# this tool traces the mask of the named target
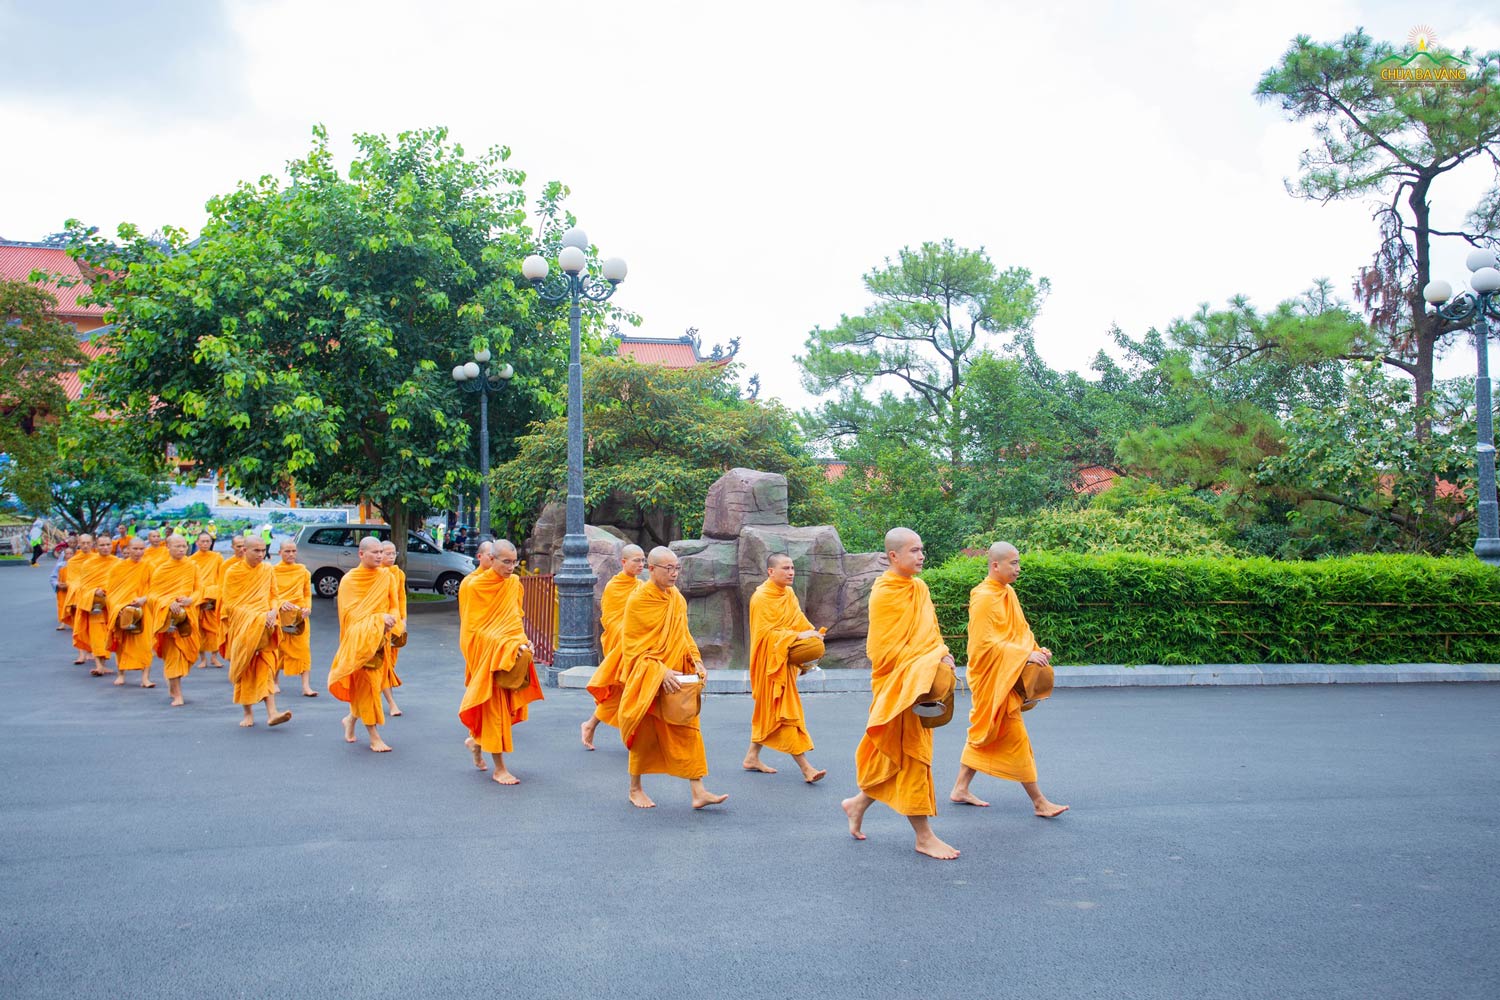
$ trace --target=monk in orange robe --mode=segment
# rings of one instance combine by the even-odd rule
[[[244,562],[245,536],[235,534],[231,539],[231,555],[225,559],[219,571],[219,583],[221,592],[226,573],[231,568]],[[228,636],[224,621],[223,600],[219,604],[221,616],[220,645],[217,650],[218,656],[227,657],[227,650]]]
[[[622,631],[621,693],[617,724],[629,753],[630,803],[642,809],[656,805],[644,792],[641,776],[648,773],[664,773],[690,781],[693,809],[723,802],[729,797],[708,792],[702,780],[708,771],[699,721],[695,716],[688,725],[670,723],[660,716],[657,703],[658,692],[677,692],[685,682],[679,678],[694,674],[696,684],[707,681],[701,655],[688,630],[686,600],[674,585],[680,570],[678,557],[666,547],[655,547],[648,556],[649,584],[636,590],[627,600]]]
[[[816,769],[804,756],[814,745],[806,729],[805,715],[796,683],[801,670],[788,661],[794,643],[822,637],[803,613],[794,590],[795,566],[789,554],[772,552],[767,561],[767,580],[758,587],[749,603],[750,654],[749,669],[753,700],[751,743],[741,767],[748,771],[776,774],[776,769],[760,761],[760,751],[764,746],[791,755],[807,783],[814,783],[826,776],[826,770]]]
[[[269,726],[278,726],[292,719],[292,712],[277,710],[273,688],[278,600],[275,571],[265,560],[266,544],[260,537],[251,536],[243,541],[243,559],[226,568],[221,585],[220,607],[226,638],[229,679],[233,686],[233,700],[244,708],[240,727],[252,727],[254,723],[253,705],[265,702]]]
[[[309,569],[297,562],[298,554],[295,540],[289,539],[281,544],[278,551],[279,561],[274,567],[277,585],[278,610],[282,613],[296,612],[301,619],[301,633],[290,634],[283,630],[277,642],[276,675],[300,677],[303,697],[316,697],[317,693],[310,685],[311,661],[310,636],[310,617],[312,599]]]
[[[524,625],[522,584],[514,573],[519,558],[514,544],[501,538],[493,541],[491,570],[479,575],[463,592],[459,645],[465,661],[466,686],[458,717],[470,732],[465,742],[477,769],[486,770],[482,754],[490,752],[494,765],[493,780],[502,785],[514,785],[520,782],[504,765],[503,754],[513,751],[513,727],[527,719],[529,703],[544,699]],[[525,685],[518,688],[503,687],[496,677],[525,667]]]
[[[362,721],[366,726],[372,752],[388,752],[392,749],[380,736],[377,726],[385,721],[380,694],[381,685],[389,668],[390,649],[389,638],[399,625],[399,599],[395,591],[395,578],[384,570],[380,540],[368,535],[359,542],[360,565],[341,578],[338,594],[340,629],[339,645],[329,671],[328,688],[333,696],[349,704],[350,711],[343,721],[345,742],[356,743],[355,724]]]
[[[154,651],[162,659],[171,697],[171,707],[183,706],[182,680],[190,671],[199,653],[198,605],[201,600],[199,568],[187,556],[187,539],[175,534],[165,543],[169,558],[152,570],[150,582],[150,606],[152,610]]]
[[[165,540],[160,530],[151,528],[147,535],[145,552],[143,557],[149,566],[154,566],[168,557]]]
[[[85,533],[75,537],[76,554],[69,561],[68,587],[64,597],[64,611],[72,633],[72,644],[78,653],[73,663],[81,666],[92,651],[89,633],[89,618],[88,611],[93,601],[92,595],[95,585],[91,585],[86,593],[83,588],[84,582],[94,574],[97,563],[94,536]],[[107,656],[107,633],[103,647]]]
[[[381,544],[382,565],[395,579],[396,591],[399,597],[399,608],[397,615],[401,622],[397,632],[404,630],[407,617],[407,596],[406,575],[396,562],[397,556],[395,542],[384,540]],[[388,674],[382,685],[382,695],[389,706],[389,716],[398,717],[402,715],[394,697],[394,688],[401,686],[402,682],[396,671],[396,666],[400,652],[399,648],[392,647]]]
[[[989,804],[970,791],[970,784],[978,772],[1020,783],[1031,799],[1036,816],[1052,819],[1070,807],[1050,802],[1039,788],[1034,757],[1021,711],[1023,698],[1014,688],[1027,662],[1050,666],[1051,650],[1038,646],[1012,586],[1021,573],[1019,551],[1007,542],[996,542],[988,551],[988,577],[970,591],[967,680],[972,696],[970,724],[958,777],[949,798],[954,802],[983,807]]]
[[[150,579],[155,565],[145,559],[146,545],[136,537],[127,547],[127,559],[114,561],[105,584],[106,598],[106,614],[110,630],[110,648],[116,655],[118,672],[114,685],[124,685],[126,671],[142,671],[140,687],[155,688],[150,676],[154,652],[153,648],[155,624],[150,603]],[[128,607],[135,609],[141,614],[134,631],[124,631],[120,614]]]
[[[908,528],[893,528],[884,538],[890,568],[874,584],[870,595],[867,653],[872,663],[872,703],[865,730],[856,752],[857,795],[842,802],[853,838],[865,840],[861,827],[866,810],[878,800],[907,817],[916,834],[915,850],[942,861],[957,858],[960,852],[935,836],[929,818],[937,813],[932,775],[932,733],[910,709],[930,691],[943,664],[951,671],[954,661],[942,637],[928,588],[917,576],[926,560],[922,539]]]
[[[92,655],[95,664],[89,672],[94,676],[103,676],[114,671],[108,669],[108,661],[111,657],[109,619],[103,604],[109,573],[118,561],[109,552],[110,544],[108,538],[82,535],[79,545],[92,547],[93,557],[79,572],[75,569],[70,601],[75,606],[74,644],[80,651],[80,657],[85,653]],[[101,611],[92,611],[96,603],[101,604]]]
[[[619,676],[624,610],[628,598],[639,588],[648,584],[639,577],[645,565],[645,555],[640,546],[628,544],[621,551],[622,570],[606,584],[601,599],[601,661],[586,686],[596,702],[597,708],[581,726],[581,740],[585,750],[594,751],[593,737],[600,721],[616,727],[620,696],[623,690],[623,682]]]
[[[68,546],[64,543],[55,551],[58,563],[54,570],[53,588],[55,593],[58,625],[56,631],[71,631],[71,617],[67,614],[66,603],[68,589],[67,582],[68,562],[71,554]]]
[[[200,659],[194,666],[222,668],[224,664],[218,653],[223,637],[221,614],[218,605],[224,558],[214,551],[214,537],[206,531],[196,537],[196,551],[189,557],[200,572],[198,616]],[[205,601],[215,604],[212,608],[207,607]]]

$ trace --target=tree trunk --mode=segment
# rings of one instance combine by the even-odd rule
[[[1414,215],[1416,269],[1415,284],[1409,296],[1412,317],[1415,354],[1415,370],[1413,374],[1414,403],[1420,414],[1433,389],[1435,352],[1439,323],[1438,316],[1428,314],[1422,292],[1431,279],[1430,236],[1430,207],[1426,198],[1432,178],[1424,176],[1413,185],[1407,202]],[[1414,431],[1418,442],[1428,442],[1431,432],[1431,421],[1426,415],[1419,415]],[[1437,481],[1435,477],[1424,486],[1424,497],[1427,511],[1435,509],[1437,494]]]
[[[381,507],[391,528],[392,539],[396,547],[396,564],[405,570],[407,564],[408,536],[408,519],[407,506],[403,500],[392,498],[381,501]]]

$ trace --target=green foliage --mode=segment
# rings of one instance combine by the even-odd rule
[[[824,474],[802,444],[791,415],[779,404],[741,398],[735,383],[737,365],[702,365],[688,369],[673,369],[619,358],[595,357],[584,359],[585,501],[592,521],[601,514],[635,517],[659,545],[700,533],[708,487],[727,470],[738,466],[786,475],[793,523],[825,523],[830,516]],[[543,502],[565,498],[567,471],[567,421],[562,415],[536,424],[519,442],[516,457],[493,472],[492,495],[497,510],[509,518],[518,536],[525,533]]]
[[[160,502],[172,493],[167,481],[169,472],[162,452],[152,447],[133,423],[95,417],[85,406],[74,405],[60,427],[58,452],[39,474],[48,483],[52,515],[76,530],[92,532],[130,508]]]
[[[998,519],[993,529],[970,537],[970,547],[984,549],[996,541],[1009,541],[1024,552],[1044,551],[1078,553],[1125,552],[1163,556],[1229,557],[1239,554],[1229,540],[1231,532],[1216,501],[1182,487],[1166,491],[1152,484],[1120,479],[1115,486],[1099,495],[1087,509],[1041,509],[1030,515]]]
[[[0,469],[0,495],[13,495],[32,510],[46,510],[50,496],[46,477],[37,473],[50,464],[57,447],[56,419],[65,411],[68,402],[58,377],[81,364],[84,359],[71,326],[55,316],[56,298],[37,283],[0,280],[0,452],[9,455],[11,462]]]
[[[1121,553],[1093,556],[1023,552],[1021,577],[1015,586],[1038,641],[1053,649],[1058,663],[1114,663],[1118,664],[1492,662],[1500,653],[1500,573],[1476,560],[1387,555],[1288,563],[1265,559],[1163,558]],[[968,593],[986,574],[983,558],[960,557],[925,573],[949,647],[960,649],[966,641]]]
[[[899,525],[913,529],[923,538],[929,560],[939,561],[957,552],[964,537],[975,529],[975,520],[962,506],[956,493],[949,487],[950,467],[926,448],[886,438],[862,439],[841,454],[849,463],[846,473],[828,487],[832,502],[832,521],[848,551],[883,551],[886,531]]]

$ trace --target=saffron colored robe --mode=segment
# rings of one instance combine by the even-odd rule
[[[460,646],[465,662],[466,686],[458,717],[484,752],[505,754],[513,749],[512,727],[527,719],[529,703],[544,698],[534,663],[530,666],[528,686],[512,690],[494,683],[494,671],[513,668],[521,646],[528,642],[524,628],[522,583],[514,574],[504,578],[489,570],[469,585],[466,610],[461,620]]]
[[[967,681],[972,694],[970,724],[961,763],[991,776],[1021,782],[1034,782],[1037,777],[1034,756],[1021,714],[1022,696],[1013,689],[1028,658],[1038,647],[1013,588],[987,578],[970,591]]]
[[[57,614],[57,619],[60,624],[72,625],[72,620],[66,610],[66,602],[68,590],[67,582],[68,568],[68,560],[63,559],[55,569],[56,579],[55,590]]]
[[[625,607],[630,596],[648,583],[622,571],[607,583],[601,597],[601,661],[586,686],[597,703],[595,715],[601,722],[618,727],[619,702],[624,685],[619,671],[622,660],[622,639]]]
[[[115,561],[115,565],[111,567],[105,587],[107,607],[106,615],[110,630],[110,649],[116,653],[118,669],[124,671],[144,670],[150,666],[153,655],[155,622],[150,597],[150,581],[154,566],[143,557],[139,562],[128,559]],[[142,598],[146,599],[138,632],[126,633],[119,628],[119,616],[124,607]]]
[[[399,609],[399,598],[395,591],[395,577],[380,568],[368,568],[360,565],[342,577],[338,594],[340,629],[339,645],[329,671],[328,689],[335,698],[350,704],[351,712],[369,727],[386,721],[380,695],[381,685],[388,670],[391,653],[384,615],[396,616]]]
[[[148,544],[142,558],[142,561],[154,567],[157,564],[170,558],[170,556],[165,541],[155,546]]]
[[[225,558],[219,568],[218,579],[218,584],[221,594],[219,603],[220,625],[220,641],[216,651],[222,657],[227,656],[227,650],[228,638],[226,613],[222,596],[225,577],[229,569],[237,565],[243,565],[244,559],[239,556],[232,555]]]
[[[398,610],[394,613],[403,624],[407,618],[407,598],[406,575],[398,565],[383,567],[392,575],[396,594],[398,598]],[[402,686],[402,682],[396,670],[400,650],[391,647],[387,673],[382,683],[382,689],[393,688]]]
[[[150,582],[154,652],[163,659],[165,676],[170,679],[187,676],[199,653],[198,604],[201,599],[199,567],[186,557],[179,559],[169,558],[152,571]],[[170,605],[181,596],[188,599],[186,611],[190,627],[187,635],[182,635],[174,627],[160,632],[169,622]]]
[[[118,560],[95,553],[83,553],[70,562],[69,591],[65,602],[74,609],[72,643],[76,649],[102,659],[106,659],[110,656],[108,618],[106,612],[91,613],[96,591],[105,587],[109,571]]]
[[[287,676],[300,676],[311,669],[310,618],[304,618],[301,634],[292,635],[283,631],[279,636],[277,647],[277,668]],[[277,585],[277,604],[278,610],[282,603],[289,602],[306,611],[311,609],[311,592],[310,573],[305,565],[280,562],[274,566]]]
[[[270,563],[263,561],[253,568],[242,559],[225,569],[221,584],[220,608],[224,628],[229,679],[233,685],[233,700],[236,704],[252,705],[263,700],[270,694],[274,673],[276,630],[267,628],[266,616],[277,609],[275,573]]]
[[[788,652],[800,633],[814,628],[803,612],[793,589],[782,586],[768,579],[757,588],[749,603],[750,654],[749,669],[754,705],[752,715],[752,742],[795,756],[814,748],[806,728],[805,715],[797,687],[798,667],[788,664]]]
[[[931,770],[933,741],[931,731],[909,709],[930,690],[943,658],[950,655],[942,637],[927,585],[916,577],[903,577],[889,570],[874,582],[870,596],[867,653],[872,663],[872,702],[865,730],[856,751],[856,783],[867,794],[905,816],[935,816],[936,803]]]
[[[629,774],[663,773],[686,779],[703,778],[708,772],[699,720],[695,717],[689,725],[668,724],[657,712],[656,697],[667,672],[696,674],[695,662],[701,661],[701,655],[688,630],[686,600],[675,586],[664,591],[652,583],[637,589],[627,600],[622,631],[622,659],[620,673],[623,683],[618,719],[622,740],[630,751]]]
[[[200,649],[217,651],[221,648],[223,636],[221,613],[218,604],[224,560],[217,552],[210,551],[196,551],[188,557],[195,564],[200,574],[199,591],[201,595],[200,602],[213,599],[217,606],[212,610],[199,607],[197,617]]]

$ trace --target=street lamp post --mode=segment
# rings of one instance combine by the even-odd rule
[[[480,493],[478,539],[472,532],[467,547],[470,556],[475,553],[480,542],[490,537],[490,527],[488,399],[490,395],[499,393],[515,373],[510,363],[499,367],[491,376],[490,351],[486,348],[475,352],[474,360],[454,367],[451,376],[461,390],[477,394],[480,399],[479,457]]]
[[[594,663],[593,593],[596,578],[587,558],[588,544],[584,530],[583,433],[580,349],[580,301],[585,298],[598,303],[607,300],[627,275],[626,262],[620,258],[610,258],[601,265],[602,280],[586,273],[588,240],[582,229],[573,228],[563,235],[557,261],[563,273],[548,281],[549,263],[539,255],[530,255],[523,261],[523,276],[533,284],[542,300],[551,303],[569,302],[570,358],[568,373],[568,468],[565,535],[561,570],[554,577],[559,599],[559,641],[546,677],[547,686],[556,686],[562,670]]]
[[[1423,289],[1424,298],[1438,316],[1458,325],[1472,322],[1477,351],[1476,402],[1477,417],[1478,535],[1474,549],[1476,556],[1489,565],[1500,566],[1500,511],[1497,507],[1495,457],[1492,418],[1493,410],[1487,352],[1488,318],[1500,319],[1500,303],[1496,300],[1500,289],[1500,259],[1493,250],[1473,250],[1467,257],[1472,292],[1463,292],[1454,300],[1452,286],[1445,280],[1432,280]]]

